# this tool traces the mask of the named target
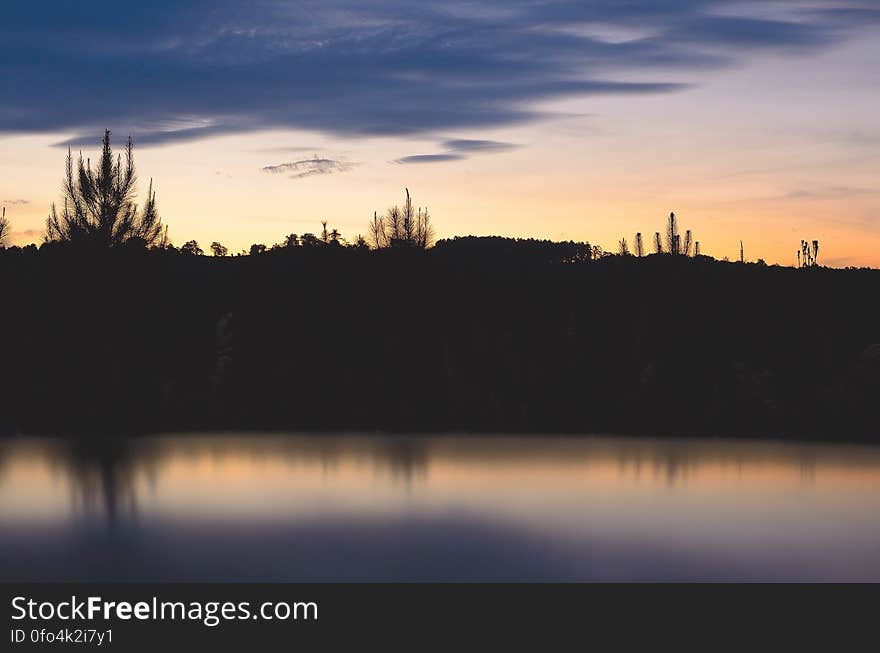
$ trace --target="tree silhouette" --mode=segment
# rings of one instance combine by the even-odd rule
[[[155,194],[150,181],[145,204],[140,212],[135,202],[137,177],[134,164],[132,140],[129,136],[125,149],[125,158],[113,156],[110,140],[111,130],[105,130],[100,161],[96,169],[92,168],[89,160],[84,161],[81,153],[75,166],[72,155],[68,150],[63,188],[64,209],[59,213],[53,203],[46,225],[48,241],[84,242],[104,247],[118,246],[136,238],[148,245],[161,244],[163,237],[163,230],[156,206]]]
[[[379,217],[378,212],[374,211],[373,219],[368,226],[368,230],[369,244],[375,249],[380,249],[387,246],[385,228],[384,217]]]
[[[655,253],[665,253],[673,255],[679,255],[690,256],[694,243],[693,235],[690,229],[686,230],[683,239],[679,231],[679,225],[675,213],[671,212],[667,221],[665,232],[662,239],[660,232],[655,232],[654,245]],[[637,239],[640,239],[640,234],[637,234]],[[694,255],[699,255],[698,249]]]
[[[810,242],[801,239],[800,248],[798,252],[798,267],[812,267],[817,265],[817,259],[819,247],[819,240],[814,240]]]
[[[431,225],[429,212],[426,206],[423,210],[420,206],[418,210],[416,222],[415,237],[416,246],[425,249],[433,244],[434,235],[433,226]]]
[[[403,240],[409,242],[414,241],[415,230],[415,226],[412,201],[408,187],[405,190],[405,200],[402,213],[403,223]]]
[[[219,242],[216,241],[211,244],[210,248],[212,252],[214,257],[225,257],[228,253],[228,249]]]
[[[389,247],[410,247],[426,249],[433,244],[434,232],[429,212],[427,208],[414,209],[410,193],[407,187],[403,207],[394,206],[388,209],[385,216],[380,218],[375,211],[372,221],[368,224],[369,242],[371,246],[377,249]]]
[[[8,220],[6,217],[6,209],[4,206],[0,215],[0,248],[4,248],[6,246],[9,239],[11,228]]]
[[[311,233],[304,233],[300,238],[300,242],[303,247],[315,247],[323,244],[323,241]]]
[[[180,247],[180,251],[182,254],[200,256],[203,254],[203,251],[195,240],[190,240]]]
[[[678,254],[680,246],[679,235],[678,235],[676,218],[674,212],[671,212],[668,219],[665,236],[666,252],[672,254]]]
[[[266,252],[267,248],[265,244],[260,244],[254,243],[256,244],[252,244],[249,250],[249,255],[253,256],[263,254]]]
[[[403,224],[402,213],[399,207],[395,205],[386,212],[384,223],[386,230],[384,236],[384,240],[389,247],[402,240],[403,236]]]
[[[665,236],[661,237],[661,232],[655,232],[654,239],[654,252],[660,254],[665,252],[669,254],[690,256],[694,244],[692,231],[689,229],[685,231],[684,241],[678,231],[678,223],[674,213],[670,213],[666,228]],[[644,249],[641,232],[637,232],[634,241],[634,252],[637,257],[643,257]],[[618,253],[623,254],[629,254],[630,252],[625,238],[618,242]],[[695,255],[699,256],[699,242],[696,246]]]

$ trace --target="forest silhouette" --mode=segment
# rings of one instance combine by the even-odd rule
[[[819,241],[800,241],[798,268],[746,262],[742,245],[739,262],[719,261],[702,254],[690,229],[681,234],[674,213],[654,239],[654,253],[646,253],[641,233],[613,255],[590,243],[469,236],[435,241],[429,210],[414,205],[408,189],[403,204],[368,220],[367,234],[348,241],[325,222],[318,234],[290,234],[274,245],[257,244],[233,257],[219,241],[210,244],[208,257],[196,241],[171,245],[151,186],[141,209],[134,204],[136,179],[131,143],[114,159],[107,131],[98,163],[67,155],[61,208],[53,206],[42,245],[8,246],[9,218],[0,220],[0,277],[5,297],[0,339],[4,344],[0,382],[0,431],[118,433],[178,429],[325,429],[438,431],[639,432],[876,439],[877,400],[880,395],[880,302],[875,301],[880,271],[867,269],[834,270],[818,266]]]

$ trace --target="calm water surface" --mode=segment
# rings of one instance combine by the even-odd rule
[[[880,448],[747,442],[605,438],[480,437],[242,436],[171,436],[92,442],[27,437],[0,441],[0,580],[264,580],[268,581],[477,580],[880,580]]]

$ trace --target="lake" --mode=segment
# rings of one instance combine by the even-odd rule
[[[25,437],[0,439],[0,580],[325,581],[880,581],[880,448],[770,442],[600,437],[433,436],[189,434],[93,441]]]

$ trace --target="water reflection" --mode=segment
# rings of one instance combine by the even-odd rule
[[[331,580],[623,580],[705,579],[880,580],[880,449],[773,443],[602,438],[287,436],[244,435],[236,436],[171,436],[93,441],[25,438],[0,441],[0,579]]]
[[[152,486],[155,482],[156,476],[155,459],[142,441],[139,447],[124,439],[110,440],[64,440],[46,450],[46,460],[54,476],[64,476],[70,493],[71,510],[73,514],[100,514],[109,526],[116,522],[117,515],[134,516],[137,512],[137,494],[135,480],[140,474],[149,479]]]

